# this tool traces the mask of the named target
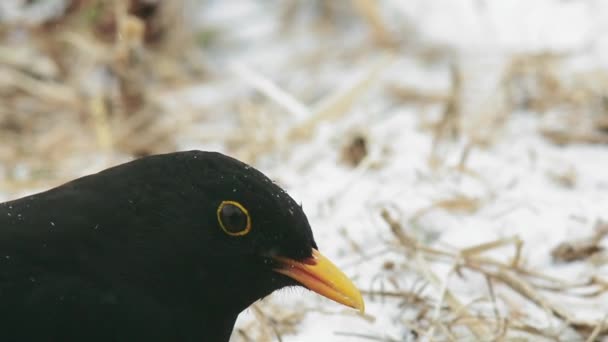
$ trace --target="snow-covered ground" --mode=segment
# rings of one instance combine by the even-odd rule
[[[608,273],[605,256],[598,262],[581,261],[565,263],[554,262],[551,252],[558,244],[592,236],[596,222],[608,219],[608,151],[605,145],[555,145],[541,135],[542,127],[553,124],[552,116],[506,106],[500,83],[512,58],[524,54],[565,54],[563,64],[572,68],[570,72],[606,67],[608,6],[602,1],[421,1],[382,1],[383,16],[392,35],[405,43],[395,53],[365,45],[370,33],[352,22],[338,25],[338,32],[314,33],[303,23],[285,35],[275,20],[268,20],[269,6],[247,4],[232,12],[225,4],[204,14],[221,22],[253,17],[250,25],[234,25],[233,49],[214,60],[247,89],[263,94],[279,107],[272,113],[264,113],[276,130],[260,128],[256,138],[275,142],[255,164],[283,184],[304,206],[314,228],[321,250],[342,265],[364,291],[415,289],[422,281],[418,263],[393,246],[395,238],[379,213],[387,207],[407,231],[429,245],[452,251],[502,239],[517,238],[522,241],[520,261],[525,268],[575,284],[594,277],[606,280]],[[288,314],[311,309],[296,326],[296,333],[281,336],[283,341],[330,340],[334,341],[415,339],[409,328],[416,314],[403,299],[366,296],[368,318],[362,318],[306,291],[283,291],[264,301],[261,309],[274,316],[279,303]],[[433,132],[425,126],[441,117],[441,106],[418,106],[393,100],[388,89],[391,85],[404,85],[432,93],[449,94],[451,83],[449,62],[427,62],[406,41],[444,47],[451,52],[447,59],[458,66],[461,74],[461,126],[465,133],[454,141],[440,145],[438,165],[429,161],[433,153]],[[423,292],[436,301],[445,296],[445,287],[477,315],[493,315],[487,279],[467,271],[455,275],[453,263],[432,263],[428,266],[439,279],[440,287],[428,285]],[[495,285],[500,309],[499,318],[517,314],[534,327],[564,341],[588,338],[575,334],[546,310],[502,286]],[[338,117],[319,121],[307,137],[298,140],[285,138],[287,130],[300,126],[324,101],[366,83],[360,79],[373,79],[348,111]],[[608,313],[608,294],[584,299],[546,294],[541,295],[576,318],[600,323]],[[340,151],[354,134],[364,135],[370,153],[356,169],[340,163]],[[458,166],[467,146],[479,130],[491,143],[470,149],[464,170]],[[513,258],[516,248],[512,245],[487,253],[498,260]],[[238,326],[246,328],[261,317],[251,310],[241,315]],[[450,199],[465,199],[471,207],[449,207]],[[321,62],[310,67],[300,60],[319,54]],[[285,96],[301,100],[305,109],[286,100]],[[369,50],[355,54],[358,44]],[[262,83],[259,78],[272,83],[278,90]],[[474,339],[465,333],[454,338]],[[507,336],[518,333],[511,329]]]
[[[219,150],[247,160],[284,186],[302,204],[312,224],[320,250],[342,268],[366,294],[366,316],[360,315],[307,291],[288,289],[274,294],[240,315],[232,341],[276,339],[279,334],[282,341],[396,341],[417,340],[413,330],[419,317],[433,320],[420,335],[421,340],[450,340],[444,329],[450,318],[459,327],[451,338],[458,340],[491,340],[501,335],[500,327],[507,327],[506,337],[520,336],[537,341],[541,335],[564,341],[585,341],[593,332],[593,328],[579,335],[553,308],[578,320],[600,324],[608,315],[608,257],[601,251],[584,260],[557,263],[551,253],[559,243],[591,238],[599,221],[608,221],[608,148],[606,144],[555,144],[541,134],[546,128],[570,124],[574,127],[587,118],[607,117],[606,111],[588,114],[589,105],[549,107],[545,112],[516,104],[506,96],[503,82],[515,57],[546,54],[560,56],[554,71],[562,82],[571,84],[575,74],[601,74],[608,65],[608,2],[600,0],[475,1],[471,0],[378,0],[384,31],[394,42],[387,47],[372,43],[373,31],[363,15],[337,16],[327,28],[314,10],[304,4],[286,24],[277,1],[205,1],[188,14],[195,25],[214,28],[223,33],[204,54],[202,62],[212,70],[209,81],[163,94],[160,102],[173,113],[204,111],[206,117],[175,137],[178,147]],[[462,253],[468,248],[498,241],[511,241],[477,254],[507,265],[516,257],[519,267],[545,277],[518,275],[536,287],[531,297],[547,302],[537,303],[499,281],[468,269]],[[437,140],[437,124],[445,113],[445,100],[457,85],[458,106],[455,137]],[[400,244],[381,213],[385,211],[425,248],[452,253],[441,262],[434,255]],[[355,168],[342,161],[342,150],[356,136],[362,136],[369,151]],[[496,320],[488,334],[475,338],[475,329],[457,319],[462,312]],[[370,292],[405,292],[418,290],[429,302],[431,313],[421,313],[422,307],[397,296],[370,296]],[[415,101],[396,97],[394,87],[406,87],[444,100]],[[592,298],[563,295],[572,288],[576,291],[602,290]],[[527,335],[509,321],[524,323],[539,330]],[[539,279],[549,286],[563,286],[563,291],[540,291]],[[496,275],[503,271],[484,264],[483,269]],[[607,83],[600,83],[598,93],[605,98]],[[608,247],[606,237],[595,246]],[[457,313],[455,302],[466,306]],[[595,283],[578,286],[594,278]],[[356,1],[364,9],[366,1]]]

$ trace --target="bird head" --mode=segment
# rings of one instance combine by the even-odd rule
[[[145,280],[152,286],[161,287],[168,282],[187,285],[173,287],[174,291],[189,296],[197,287],[203,289],[197,298],[206,305],[220,305],[238,313],[255,301],[279,289],[290,286],[302,286],[339,303],[363,311],[364,305],[361,295],[352,282],[333,264],[319,252],[311,228],[302,208],[285,191],[263,174],[250,166],[220,153],[190,151],[147,157],[106,170],[94,176],[95,181],[83,179],[73,187],[86,188],[86,183],[96,184],[96,196],[104,196],[99,191],[113,194],[114,203],[107,205],[116,209],[99,209],[100,215],[116,212],[125,217],[105,218],[105,222],[115,221],[114,225],[123,225],[122,233],[117,233],[124,248],[113,253],[119,256],[129,279]]]

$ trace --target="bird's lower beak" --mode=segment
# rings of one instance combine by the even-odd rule
[[[297,281],[307,288],[319,294],[344,305],[357,309],[362,313],[364,312],[364,301],[359,291],[347,276],[317,250],[313,248],[311,257],[302,261],[297,261],[283,257],[273,257],[280,265],[273,270]]]

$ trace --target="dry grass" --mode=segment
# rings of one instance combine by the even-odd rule
[[[6,182],[19,182],[19,177],[13,175],[13,169],[19,165],[26,165],[32,170],[27,180],[44,182],[55,179],[61,180],[64,176],[56,174],[67,156],[79,156],[95,153],[107,153],[111,156],[150,154],[174,149],[174,134],[187,122],[165,123],[171,114],[164,111],[156,100],[167,88],[202,80],[204,70],[188,61],[196,51],[179,23],[180,2],[172,2],[161,5],[148,5],[140,1],[74,1],[63,15],[32,26],[19,23],[4,23],[1,31],[5,33],[6,44],[0,58],[0,109],[0,134],[4,142],[0,150],[0,162],[7,170]],[[10,33],[24,29],[29,38],[22,42],[8,42]],[[177,49],[186,53],[178,55],[173,52]]]
[[[201,39],[180,19],[181,1],[164,2],[160,5],[146,5],[144,1],[111,1],[75,0],[64,14],[37,24],[1,23],[0,38],[7,42],[0,47],[0,164],[4,171],[0,187],[8,193],[55,184],[74,176],[69,160],[105,154],[109,165],[126,156],[141,156],[175,149],[176,139],[191,123],[206,123],[205,114],[173,113],[158,101],[169,90],[210,82],[209,71],[200,62]],[[380,212],[394,238],[386,246],[411,260],[410,268],[424,283],[411,289],[364,290],[363,294],[370,300],[396,300],[417,310],[416,319],[402,322],[414,335],[438,342],[468,339],[505,341],[519,336],[560,340],[556,332],[537,328],[511,297],[513,293],[579,334],[581,340],[594,341],[608,334],[607,322],[580,320],[548,295],[597,297],[608,291],[608,280],[595,277],[574,282],[559,280],[527,267],[521,257],[525,242],[516,237],[487,242],[458,250],[434,247],[418,240],[406,227],[437,207],[451,213],[474,213],[490,199],[458,194],[438,200],[406,220],[397,220],[384,209]],[[386,87],[387,100],[421,109],[431,106],[441,106],[441,116],[423,127],[434,136],[429,162],[434,168],[448,167],[463,173],[474,173],[466,168],[467,157],[477,149],[491,145],[512,111],[530,111],[552,119],[541,131],[548,140],[559,144],[580,143],[608,144],[608,112],[604,94],[608,81],[605,71],[564,76],[558,72],[564,56],[545,54],[514,56],[504,72],[499,88],[502,101],[492,112],[481,116],[462,111],[461,89],[467,80],[456,60],[451,60],[451,90],[444,93],[391,84]],[[242,159],[253,160],[262,155],[289,149],[289,145],[307,141],[321,124],[342,121],[362,96],[378,85],[382,73],[398,58],[395,51],[407,45],[425,63],[451,55],[441,47],[407,42],[395,34],[375,1],[360,0],[350,3],[317,1],[305,4],[287,0],[281,8],[283,29],[288,31],[302,12],[312,11],[311,32],[340,35],[338,24],[346,18],[366,28],[370,38],[365,46],[345,51],[342,57],[366,58],[368,51],[386,51],[385,57],[371,61],[358,77],[308,103],[297,98],[264,75],[244,65],[235,65],[233,70],[256,94],[233,105],[241,127],[231,135],[218,135]],[[239,329],[235,335],[243,341],[280,341],[283,335],[296,333],[299,324],[312,307],[291,311],[264,302],[251,308],[259,322]],[[598,235],[584,241],[557,246],[552,257],[563,262],[587,259],[602,251],[598,243],[606,232],[598,228]],[[471,274],[485,278],[488,291],[473,302],[464,302],[453,287],[453,278]],[[343,160],[357,169],[369,167],[367,139],[358,134],[344,146]],[[453,151],[453,141],[460,139],[467,141],[457,165],[447,165],[446,156]],[[568,170],[550,175],[557,183],[572,187],[577,176]],[[498,248],[512,248],[510,261],[500,261],[485,255]],[[353,338],[383,341],[398,341],[395,337],[340,333]],[[281,131],[269,129],[276,111],[287,117]],[[330,55],[319,52],[299,63],[321,65]],[[23,29],[30,37],[24,42],[10,42],[10,33]],[[449,265],[448,277],[442,278],[433,271],[436,264]],[[205,41],[223,32],[202,31]],[[384,270],[394,270],[395,265],[383,264]]]
[[[493,307],[504,306],[508,308],[507,312],[516,314],[520,309],[519,305],[496,297],[495,288],[500,286],[518,294],[534,305],[550,314],[568,327],[579,333],[583,339],[593,340],[599,336],[608,335],[608,327],[602,322],[582,320],[546,296],[546,292],[559,292],[567,296],[595,297],[605,294],[608,290],[605,280],[590,278],[582,281],[574,282],[553,278],[535,270],[526,268],[521,259],[521,251],[525,246],[524,242],[515,237],[493,241],[458,250],[450,251],[434,248],[420,242],[413,236],[407,233],[406,229],[385,210],[381,214],[398,242],[397,248],[414,261],[420,274],[424,278],[441,293],[440,301],[435,304],[435,313],[420,309],[429,314],[412,323],[416,332],[432,339],[449,340],[456,336],[462,336],[462,327],[480,340],[503,340],[512,335],[512,331],[523,332],[531,338],[542,337],[551,340],[560,340],[553,332],[540,330],[524,316],[511,315],[503,317],[495,308],[493,316],[486,316],[484,311],[475,308],[475,303],[463,304],[451,290],[450,275],[442,282],[434,272],[429,263],[444,263],[452,266],[452,274],[476,273],[484,277],[488,283],[488,293],[479,300],[489,302]],[[597,244],[606,233],[604,224],[598,224],[598,233],[589,241],[584,242],[585,247],[568,247],[570,257],[577,251],[576,259],[598,251]],[[500,261],[483,255],[487,252],[510,245],[514,250],[509,262]],[[565,254],[558,252],[565,249],[562,244],[554,252],[555,258],[562,258]],[[404,294],[402,298],[411,298],[409,294]],[[581,289],[585,289],[585,294],[580,294]],[[581,246],[582,242],[571,245]],[[569,258],[562,261],[573,261]],[[589,245],[596,246],[589,249]]]

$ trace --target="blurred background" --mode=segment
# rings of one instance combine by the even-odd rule
[[[303,290],[283,290],[256,304],[241,315],[231,341],[410,341],[499,340],[600,341],[608,335],[608,242],[608,2],[600,0],[472,0],[232,1],[208,0],[4,0],[0,2],[0,199],[6,200],[29,194],[137,157],[176,150],[195,149],[222,151],[257,167],[286,188],[308,213],[320,249],[356,280],[367,301],[367,314],[360,315]]]

